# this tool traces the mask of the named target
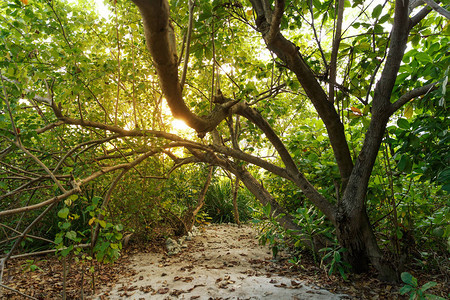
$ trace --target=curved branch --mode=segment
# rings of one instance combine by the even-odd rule
[[[144,29],[147,47],[152,56],[159,79],[161,88],[174,117],[184,120],[187,125],[198,132],[199,137],[203,137],[206,133],[211,131],[223,120],[228,116],[228,107],[218,105],[214,109],[208,116],[198,116],[191,111],[183,100],[182,91],[182,87],[178,77],[178,62],[175,37],[174,29],[169,20],[169,5],[167,0],[133,0],[139,9],[143,20]]]
[[[112,135],[114,136],[107,137],[103,139],[96,140],[92,140],[79,144],[75,146],[66,153],[61,159],[55,167],[53,171],[56,172],[65,160],[68,157],[78,149],[84,146],[94,144],[100,144],[109,141],[118,137],[120,137],[117,135]]]
[[[135,166],[143,161],[147,158],[161,151],[158,149],[152,149],[131,162],[103,168],[99,171],[95,172],[87,177],[76,182],[74,182],[75,187],[73,189],[66,191],[62,194],[37,204],[32,205],[4,211],[0,211],[0,216],[6,216],[23,212],[34,210],[50,204],[54,204],[60,201],[65,199],[74,194],[82,192],[81,191],[80,187],[97,178],[107,173],[113,172],[117,170],[124,169],[129,169]]]
[[[123,176],[129,171],[131,167],[127,168],[126,168],[118,175],[116,177],[111,184],[104,198],[101,208],[97,217],[98,220],[103,220],[104,218],[102,211],[106,211],[107,205],[108,205],[111,198],[112,193]],[[100,229],[100,225],[97,221],[96,223],[94,231],[94,232],[91,239],[91,243],[92,247],[94,247],[96,243]]]
[[[183,139],[175,135],[157,131],[145,130],[132,130],[128,131],[113,125],[106,125],[101,123],[67,118],[63,118],[69,124],[79,125],[99,128],[118,133],[124,136],[139,136],[152,135],[174,141],[162,148],[181,146],[185,147],[196,157],[201,157],[202,160],[210,163],[214,160],[220,160],[213,151],[233,157],[237,159],[251,163],[279,176],[293,181],[305,194],[311,201],[315,205],[334,223],[335,221],[335,208],[325,197],[320,194],[297,168],[291,157],[280,139],[273,131],[269,125],[265,126],[260,122],[266,122],[259,113],[244,102],[241,102],[233,108],[233,112],[240,114],[262,128],[266,135],[274,134],[274,137],[269,137],[270,141],[274,144],[283,161],[287,165],[286,169],[282,168],[256,157],[235,149],[232,149],[218,145],[212,145],[208,146],[198,143]],[[124,164],[102,169],[92,175],[98,177],[104,172],[108,172],[119,169],[124,168],[130,164]],[[204,157],[209,157],[209,160],[204,160]],[[206,152],[201,154],[198,150]],[[223,99],[220,101],[228,101]],[[171,158],[175,161],[177,159]]]
[[[391,113],[393,113],[404,105],[412,99],[419,96],[426,94],[431,91],[437,88],[436,87],[437,82],[434,82],[410,91],[402,95],[397,101],[393,103],[391,107],[392,111]]]

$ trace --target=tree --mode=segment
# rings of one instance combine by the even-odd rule
[[[285,167],[276,170],[274,165],[265,166],[254,158],[248,157],[236,147],[232,150],[216,146],[216,149],[240,159],[257,164],[294,182],[303,192],[336,226],[339,242],[348,250],[346,258],[356,272],[367,271],[369,261],[373,263],[384,278],[392,280],[396,275],[385,260],[378,246],[367,215],[365,202],[368,184],[376,158],[390,118],[395,112],[412,99],[428,93],[436,87],[437,81],[430,80],[425,84],[391,100],[397,77],[412,29],[430,13],[428,6],[410,18],[409,3],[404,1],[396,1],[393,7],[394,12],[390,36],[374,42],[386,46],[383,58],[374,71],[371,81],[376,78],[378,67],[383,69],[372,93],[370,84],[366,99],[361,99],[362,103],[370,106],[372,116],[365,137],[364,142],[356,160],[353,162],[348,145],[343,124],[336,109],[339,104],[335,99],[336,89],[342,86],[337,84],[338,65],[337,60],[341,42],[343,38],[342,29],[345,1],[337,1],[334,11],[334,34],[329,62],[322,52],[325,76],[323,80],[328,81],[328,95],[324,90],[311,67],[302,55],[299,47],[285,37],[281,30],[283,21],[288,22],[286,5],[284,1],[276,1],[273,5],[268,1],[250,1],[255,17],[255,29],[260,32],[268,49],[295,75],[326,127],[341,178],[342,197],[335,205],[326,200],[306,179],[294,162],[281,140],[257,110],[248,105],[245,101],[238,101],[226,98],[220,93],[215,97],[216,107],[207,117],[200,117],[192,113],[183,100],[182,91],[183,87],[178,78],[178,58],[175,45],[175,36],[169,20],[170,15],[168,2],[133,0],[140,10],[143,19],[147,46],[154,60],[162,89],[174,116],[182,119],[202,136],[207,132],[211,131],[230,114],[237,114],[254,123],[266,136],[276,149]],[[248,172],[238,166],[229,167],[262,202],[272,202],[270,197]],[[383,32],[383,28],[375,28],[390,15],[379,18],[383,6],[379,5],[374,8],[372,15],[375,20],[373,34]],[[237,2],[227,4],[238,10],[242,8],[242,4]],[[292,3],[290,8],[294,11],[300,4]],[[314,14],[311,20],[312,29],[315,33]],[[309,3],[311,14],[313,11],[313,3]]]
[[[336,228],[339,243],[346,248],[346,259],[357,273],[367,271],[371,262],[385,280],[396,280],[396,270],[384,256],[378,244],[367,210],[369,181],[389,122],[398,118],[405,104],[405,115],[415,108],[422,115],[430,109],[446,114],[445,98],[448,73],[448,39],[442,32],[449,32],[443,17],[426,6],[412,10],[407,1],[372,5],[359,1],[294,2],[253,0],[248,4],[237,1],[172,1],[134,0],[142,19],[147,48],[151,55],[151,63],[134,34],[139,31],[137,14],[129,13],[130,2],[117,2],[115,9],[115,23],[100,27],[93,16],[82,16],[82,8],[74,9],[76,25],[60,15],[61,4],[38,4],[38,9],[10,5],[11,25],[1,32],[8,32],[6,45],[2,49],[7,60],[2,63],[3,109],[10,117],[0,119],[6,126],[1,157],[10,157],[5,167],[12,172],[18,156],[12,156],[10,148],[31,159],[19,171],[24,179],[33,164],[41,168],[40,181],[47,180],[57,185],[54,197],[38,203],[0,212],[2,217],[55,204],[79,192],[91,182],[119,170],[103,199],[103,205],[107,205],[113,191],[124,175],[153,158],[157,160],[171,159],[172,166],[160,168],[167,175],[180,166],[201,162],[218,166],[234,174],[261,203],[270,205],[284,228],[295,230],[301,229],[265,187],[259,169],[294,184],[310,202],[316,206]],[[37,122],[39,135],[60,129],[57,136],[71,136],[70,143],[54,147],[52,157],[31,155],[30,149],[39,138],[34,129],[20,134],[17,124],[30,119],[30,115],[19,115],[16,111],[22,94],[45,119]],[[324,140],[324,160],[328,160],[330,178],[323,182],[311,183],[312,176],[305,165],[296,163],[308,149],[298,137],[307,124],[317,128],[317,140]],[[45,13],[56,32],[44,32],[52,39],[51,47],[44,42],[36,46],[30,41],[44,38],[30,36],[30,25],[22,18],[14,18],[22,8],[30,22]],[[196,131],[200,140],[168,133],[168,125],[161,121],[163,115],[161,101],[164,96],[173,116],[183,120]],[[257,40],[264,42],[273,59],[260,59],[256,53],[265,53]],[[76,161],[84,152],[81,148],[94,149],[82,163]],[[44,22],[33,22],[40,28],[33,33],[49,30]],[[171,150],[180,147],[187,150],[176,156]],[[19,72],[11,62],[24,64]],[[52,60],[50,64],[41,64],[44,57]],[[276,152],[264,160],[262,153]],[[105,165],[97,162],[104,160],[112,163]],[[96,35],[99,39],[82,39]],[[11,34],[13,28],[21,34]],[[321,121],[313,120],[316,113]],[[17,184],[17,191],[25,190]]]

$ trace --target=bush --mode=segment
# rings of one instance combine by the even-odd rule
[[[235,222],[233,212],[233,199],[231,182],[227,179],[220,178],[212,182],[205,197],[205,205],[203,210],[210,216],[213,223],[226,223]],[[245,222],[251,218],[251,209],[254,199],[252,195],[245,189],[239,189],[237,199],[239,218],[241,222]]]

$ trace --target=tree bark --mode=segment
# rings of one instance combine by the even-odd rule
[[[356,161],[342,198],[338,204],[337,221],[337,234],[339,242],[348,250],[346,255],[348,261],[356,272],[362,272],[367,271],[369,261],[378,269],[380,278],[389,281],[396,281],[398,277],[395,269],[383,258],[383,254],[379,248],[367,215],[365,203],[368,184],[389,119],[394,111],[390,99],[400,65],[406,46],[410,26],[408,16],[408,0],[396,0],[394,23],[388,57],[379,81],[375,89],[372,110],[372,118],[361,150]]]
[[[190,110],[183,99],[182,88],[178,74],[178,61],[175,37],[173,26],[170,22],[170,12],[168,0],[133,0],[141,13],[147,47],[153,59],[162,91],[174,117],[184,120],[186,124],[198,132],[199,137],[204,137],[205,134],[215,129],[218,124],[228,116],[228,111],[237,101],[216,106],[210,114],[206,116],[198,116]]]
[[[261,32],[263,38],[269,50],[273,51],[287,66],[296,76],[302,87],[314,106],[317,112],[325,125],[341,176],[342,186],[345,186],[353,167],[353,163],[346,138],[343,125],[333,105],[329,100],[326,94],[316,79],[314,74],[302,57],[297,46],[283,36],[279,30],[278,22],[272,23],[272,11],[266,7],[264,0],[251,0],[252,5],[257,15],[256,23],[258,31]],[[275,10],[280,11],[280,5],[284,6],[284,1],[276,1]]]

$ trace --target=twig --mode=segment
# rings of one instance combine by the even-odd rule
[[[186,77],[188,64],[190,52],[191,35],[192,33],[193,19],[194,5],[195,5],[193,0],[189,0],[189,21],[187,34],[186,47],[185,58],[183,67],[183,71],[181,79],[181,86],[182,90],[186,79]]]
[[[106,211],[106,207],[108,206],[112,193],[123,176],[129,171],[131,167],[123,170],[122,171],[113,181],[110,186],[105,196],[104,197],[102,205],[99,213],[97,217],[98,220],[103,220],[104,218],[102,211]],[[94,247],[96,243],[100,228],[100,226],[98,222],[97,222],[94,230],[94,234],[92,236],[91,245]]]
[[[13,259],[26,257],[31,256],[39,256],[41,255],[55,253],[55,252],[60,251],[67,249],[67,247],[63,247],[65,248],[57,249],[52,249],[34,252],[27,253],[15,255],[12,256],[8,259]],[[75,245],[74,248],[87,248],[91,247],[91,246],[90,242],[89,244],[83,244]]]
[[[11,123],[16,139],[13,143],[24,152],[39,164],[50,176],[57,185],[59,189],[63,192],[65,192],[66,191],[59,181],[43,162],[41,161],[35,156],[26,149],[22,144],[20,138],[19,133],[16,127],[12,113],[5,85],[3,84],[4,100],[6,104]],[[0,70],[0,76],[3,83],[3,78],[1,75],[1,72]]]
[[[17,247],[26,235],[36,223],[37,223],[53,208],[56,204],[56,202],[48,206],[39,216],[34,219],[22,233],[22,234],[16,241],[8,253],[5,258],[5,261],[7,261],[11,256],[16,247]]]
[[[66,192],[66,190],[55,176],[52,171],[50,171],[46,165],[39,159],[25,148],[20,141],[20,140],[16,141],[15,140],[14,144],[29,156],[37,163],[49,174],[52,179],[56,184],[60,190],[64,193]]]
[[[313,5],[312,0],[310,0],[308,4],[311,17],[311,22],[309,22],[303,14],[301,14],[303,19],[310,25],[313,30],[314,35],[314,39],[315,39],[325,67],[325,70],[328,70],[328,63],[325,56],[323,49],[321,45],[321,42],[318,36],[317,31],[315,26],[313,9]],[[299,12],[300,13],[298,9],[297,12]]]
[[[12,291],[21,295],[27,298],[31,299],[38,300],[37,298],[30,296],[21,292],[17,290],[7,286],[0,283],[0,287],[1,287],[8,290]]]
[[[44,238],[32,235],[25,235],[25,237],[29,237],[29,238],[42,240],[47,242],[55,244],[54,241]],[[8,229],[16,233],[21,234],[21,232],[16,229],[13,228],[4,224],[0,223],[0,226]],[[13,236],[15,237],[8,238],[4,241],[0,242],[0,243],[7,242],[11,240],[13,240],[19,237],[20,236]]]
[[[118,80],[116,100],[115,107],[115,117],[114,124],[117,125],[118,112],[118,108],[120,95],[120,84],[121,80],[120,73],[120,42],[118,24],[117,4],[116,0],[114,2],[115,16],[116,26],[117,48],[118,53],[117,54],[117,60],[118,64],[117,69],[117,80]]]

